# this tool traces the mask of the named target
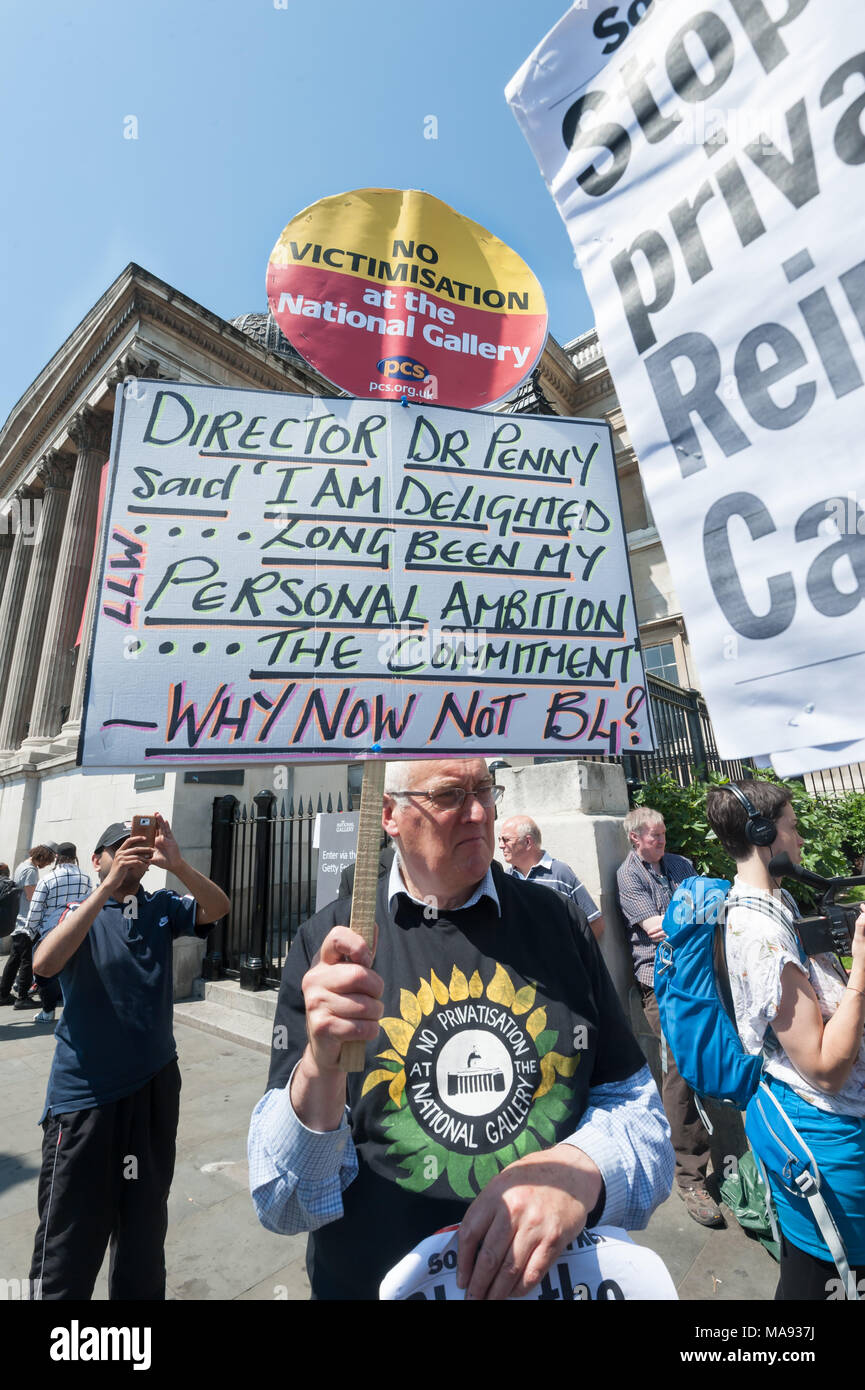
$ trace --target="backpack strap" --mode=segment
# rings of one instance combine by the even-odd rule
[[[714,1126],[703,1103],[702,1099],[696,1091],[692,1091],[692,1095],[697,1112],[700,1119],[709,1136],[712,1136],[714,1132]]]
[[[763,896],[749,897],[745,895],[737,895],[732,906],[743,906],[771,918],[793,934],[801,964],[806,965],[808,958],[798,934],[795,924],[799,914],[795,901],[784,889],[780,890],[793,917],[793,925],[789,923],[781,907],[774,898]]]
[[[841,1234],[821,1191],[821,1175],[814,1156],[771,1090],[762,1081],[746,1110],[746,1133],[754,1155],[764,1173],[767,1167],[786,1190],[806,1200],[846,1291],[847,1299],[857,1301],[860,1297]]]
[[[716,985],[720,999],[725,1011],[735,1027],[737,1026],[726,955],[726,933],[725,914],[720,914],[715,926],[713,941],[713,963],[715,974]]]
[[[714,927],[713,940],[713,965],[717,990],[722,1006],[736,1029],[736,1021],[726,957],[724,913],[720,913]],[[695,1105],[702,1123],[710,1136],[714,1133],[714,1128],[700,1097],[694,1092]]]
[[[821,1192],[819,1168],[810,1150],[769,1087],[761,1079],[757,1091],[746,1109],[746,1132],[749,1144],[764,1180],[767,1213],[774,1236],[778,1240],[778,1228],[772,1204],[767,1168],[771,1168],[788,1191],[805,1198],[841,1279],[849,1300],[859,1300],[859,1295],[841,1234]],[[715,941],[715,959],[719,993],[726,1008],[735,1022],[726,964],[725,933],[721,931]],[[788,929],[790,925],[776,900],[760,896],[752,898],[737,895],[733,905],[747,907],[770,917]],[[801,964],[807,965],[807,957],[795,929],[793,933]],[[796,917],[795,903],[790,899],[791,909]]]
[[[761,1081],[754,1103],[775,1143],[787,1153],[782,1179],[787,1189],[806,1199],[821,1235],[828,1249],[845,1289],[848,1300],[859,1301],[860,1297],[841,1234],[821,1191],[821,1175],[815,1158],[772,1091]],[[793,932],[801,964],[807,968],[808,958],[794,924],[800,913],[792,897],[781,889],[793,916]],[[763,899],[759,904],[746,899],[746,905],[754,906],[788,926],[783,914],[775,901]],[[770,1113],[774,1118],[774,1125],[768,1118]]]

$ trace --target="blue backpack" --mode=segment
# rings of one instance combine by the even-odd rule
[[[682,1077],[698,1095],[731,1102],[743,1111],[757,1088],[762,1071],[762,1058],[746,1054],[732,1018],[732,999],[722,1002],[721,991],[726,981],[726,971],[720,981],[717,957],[723,934],[721,929],[724,905],[731,885],[728,880],[690,877],[678,886],[662,920],[666,938],[657,949],[654,984],[663,1032]]]
[[[694,1091],[709,1133],[712,1126],[699,1103],[699,1096],[726,1102],[745,1112],[745,1133],[765,1180],[768,1213],[774,1232],[777,1228],[770,1203],[768,1173],[791,1194],[806,1199],[844,1285],[848,1300],[859,1296],[840,1233],[820,1191],[821,1177],[815,1158],[762,1078],[763,1058],[747,1054],[738,1035],[724,952],[724,907],[730,887],[728,880],[692,877],[679,884],[662,920],[665,937],[656,952],[654,983],[663,1033],[681,1076]]]

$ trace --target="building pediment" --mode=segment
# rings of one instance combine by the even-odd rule
[[[74,450],[69,428],[83,406],[104,411],[113,407],[113,388],[127,376],[155,376],[217,382],[308,394],[332,393],[332,388],[305,363],[288,359],[190,298],[134,263],[130,263],[97,301],[14,406],[0,433],[0,498],[7,498],[27,480],[47,447]]]

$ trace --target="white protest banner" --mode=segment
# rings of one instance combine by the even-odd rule
[[[635,1244],[624,1230],[611,1226],[598,1226],[584,1231],[567,1245],[543,1279],[525,1295],[515,1297],[510,1301],[585,1301],[676,1300],[678,1295],[669,1271],[659,1256],[650,1250]],[[444,1228],[422,1241],[385,1275],[379,1290],[380,1300],[465,1300],[465,1290],[457,1286],[456,1272],[459,1226]]]
[[[789,777],[865,763],[865,739],[814,748],[804,747],[771,754],[771,765],[779,777]]]
[[[865,9],[855,0],[659,0],[619,5],[589,0],[569,12],[512,80],[507,94],[569,231],[596,313],[599,331],[680,600],[721,754],[727,758],[862,738],[865,722],[859,692],[865,685],[862,595],[865,590],[865,509],[860,441],[865,400],[865,265],[857,234],[865,219]]]
[[[103,535],[98,609],[79,757],[86,766],[215,765],[302,758],[512,753],[610,753],[651,748],[642,666],[609,427],[605,423],[311,397],[172,383],[140,382],[136,396],[118,399]]]

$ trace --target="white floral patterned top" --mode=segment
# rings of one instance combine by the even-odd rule
[[[770,1025],[780,1006],[782,987],[781,974],[789,962],[806,975],[816,995],[824,1022],[832,1017],[844,993],[846,979],[842,968],[835,955],[823,954],[802,961],[793,921],[797,911],[794,901],[783,889],[775,896],[742,883],[737,876],[727,899],[726,944],[727,965],[739,1036],[749,1055],[764,1054],[766,1071],[791,1087],[799,1096],[821,1110],[840,1115],[865,1116],[865,1043],[861,1046],[857,1060],[843,1088],[834,1096],[821,1092],[801,1075],[772,1033]]]

